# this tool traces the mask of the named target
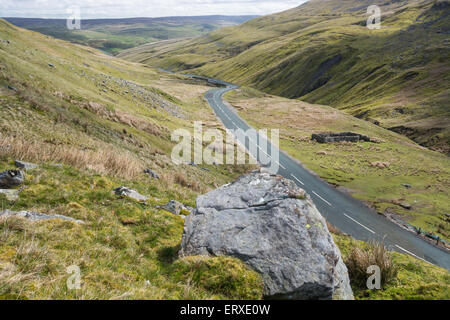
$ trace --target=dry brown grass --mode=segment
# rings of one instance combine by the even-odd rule
[[[330,233],[337,235],[342,235],[343,233],[336,227],[327,221],[327,227]]]
[[[202,187],[201,186],[198,182],[194,181],[189,181],[183,173],[178,172],[174,174],[173,178],[174,182],[182,186],[190,189],[194,191],[199,192],[203,191]]]
[[[351,281],[353,285],[357,285],[360,288],[365,288],[368,277],[367,271],[370,266],[378,266],[381,271],[381,282],[383,286],[396,278],[398,271],[397,267],[393,261],[392,253],[385,247],[384,242],[370,242],[364,248],[356,247],[353,249],[346,259],[345,263],[348,269]]]
[[[61,145],[55,145],[47,143],[39,143],[35,141],[28,141],[19,138],[5,137],[0,137],[0,156],[29,161],[40,162],[49,162],[53,163],[58,162],[73,166],[77,168],[91,170],[97,173],[128,178],[133,178],[140,174],[145,167],[143,163],[132,154],[126,151],[120,151],[111,146],[109,149],[103,148],[95,150],[82,150],[71,146]]]

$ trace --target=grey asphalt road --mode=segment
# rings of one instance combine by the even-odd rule
[[[343,232],[351,235],[356,239],[366,241],[373,240],[384,241],[386,246],[392,250],[410,255],[448,270],[450,269],[450,254],[407,231],[378,214],[361,202],[328,184],[307,170],[297,161],[288,156],[283,152],[279,152],[279,169],[278,174],[293,181],[310,195],[321,214],[332,224]],[[185,75],[193,77],[206,79],[210,82],[226,86],[213,89],[207,92],[205,97],[216,114],[226,128],[232,130],[241,129],[245,131],[252,128],[223,102],[223,95],[227,92],[239,88],[229,83],[218,80],[190,75]],[[262,136],[258,136],[258,147],[268,145],[266,154],[272,155],[279,150]],[[239,142],[251,153],[248,138]],[[262,151],[251,155],[259,161]]]

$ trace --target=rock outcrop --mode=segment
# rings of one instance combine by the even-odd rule
[[[0,173],[0,188],[6,189],[10,189],[22,185],[24,181],[24,174],[19,170],[9,170]]]
[[[33,222],[37,221],[50,220],[57,219],[69,221],[80,224],[84,224],[84,222],[83,221],[61,215],[49,215],[41,213],[29,211],[20,211],[18,212],[14,211],[6,210],[4,211],[0,211],[0,217],[13,217],[11,216],[17,217],[24,218]]]
[[[314,205],[310,197],[292,181],[266,173],[256,172],[240,178],[236,181],[197,198],[197,208],[186,218],[180,254],[184,256],[204,255],[211,256],[229,256],[238,258],[262,275],[265,286],[264,296],[269,299],[353,299],[347,269],[342,260],[340,252],[327,228],[326,222]]]

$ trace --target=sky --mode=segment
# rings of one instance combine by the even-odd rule
[[[24,17],[47,18],[67,18],[71,15],[67,12],[70,8],[79,7],[80,11],[81,19],[104,18],[154,17],[175,16],[212,15],[263,15],[283,11],[298,6],[307,0],[124,0],[14,0],[0,0],[0,17]]]

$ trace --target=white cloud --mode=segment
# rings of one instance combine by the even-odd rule
[[[134,17],[190,16],[197,15],[262,15],[281,11],[298,6],[307,0],[188,0],[129,0],[125,1],[119,0],[80,0],[76,1],[72,0],[0,0],[0,16],[5,17],[31,17],[54,18],[67,18],[67,8],[75,6],[79,6],[81,10],[82,18],[111,18]]]

